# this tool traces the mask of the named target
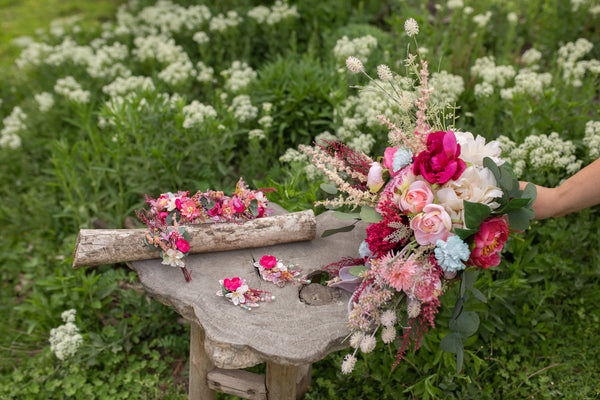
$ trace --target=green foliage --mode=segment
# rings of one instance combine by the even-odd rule
[[[4,29],[0,35],[0,113],[4,130],[7,117],[17,105],[27,114],[26,128],[18,133],[23,144],[19,149],[0,148],[0,278],[0,314],[0,399],[101,399],[185,399],[189,332],[174,311],[147,297],[134,274],[122,265],[101,266],[92,270],[70,268],[78,228],[97,226],[119,227],[144,204],[143,194],[154,196],[165,191],[212,189],[231,191],[240,175],[257,187],[274,187],[268,198],[292,212],[310,208],[332,189],[317,178],[308,181],[304,162],[281,165],[279,157],[289,148],[312,143],[324,130],[335,134],[342,125],[345,102],[358,78],[338,71],[341,66],[331,50],[343,35],[354,38],[370,34],[379,42],[366,63],[368,69],[384,62],[401,72],[407,47],[417,50],[403,31],[404,20],[413,16],[419,23],[418,47],[427,49],[431,72],[445,70],[463,77],[466,89],[460,97],[457,127],[493,139],[503,134],[519,144],[528,136],[557,132],[575,144],[578,160],[591,161],[582,140],[585,122],[598,119],[598,75],[587,74],[578,88],[568,83],[557,60],[558,47],[584,36],[596,46],[585,59],[600,58],[599,19],[586,6],[574,11],[571,2],[550,0],[465,2],[473,12],[418,1],[386,2],[308,0],[295,2],[300,16],[276,28],[250,20],[225,33],[214,32],[208,45],[198,45],[186,28],[172,37],[194,63],[201,61],[215,69],[212,82],[199,82],[190,77],[174,87],[157,78],[164,65],[136,60],[132,52],[132,34],[104,35],[106,43],[123,42],[130,50],[123,64],[133,75],[151,76],[157,90],[137,90],[117,101],[102,90],[112,79],[92,78],[83,65],[72,62],[15,68],[19,49],[9,41],[24,33],[57,46],[65,37],[35,34],[35,28],[47,28],[51,18],[82,14],[82,22],[64,31],[83,46],[102,37],[103,21],[114,20],[116,8],[122,1],[67,1],[3,1],[0,13]],[[598,207],[564,218],[539,222],[506,244],[501,265],[478,274],[463,271],[463,282],[445,293],[435,328],[424,337],[420,348],[391,370],[396,348],[380,344],[348,377],[338,370],[344,355],[336,352],[314,365],[310,399],[395,399],[598,398],[600,268]],[[473,90],[479,81],[471,71],[475,58],[494,55],[496,64],[522,68],[520,56],[529,47],[541,51],[540,71],[552,74],[552,83],[535,96],[517,95],[511,100],[501,98],[498,87],[490,97],[476,98]],[[49,332],[61,324],[60,313],[74,308],[83,343],[74,357],[61,362],[49,349]],[[90,93],[91,101],[83,106],[55,94],[55,105],[41,113],[35,94],[53,92],[57,80],[71,75]],[[501,200],[502,208],[518,208],[535,197],[530,187],[520,191],[513,172],[502,168],[492,172],[511,195]],[[259,77],[239,93],[228,91],[222,72],[235,60],[247,62]],[[255,107],[272,102],[271,112],[259,111],[256,120],[241,121],[232,109],[232,98],[246,93]],[[235,9],[241,15],[263,2],[220,1],[203,2],[177,1],[182,7],[205,3],[214,15]],[[217,115],[186,129],[183,108],[194,100],[213,107]],[[554,186],[566,177],[565,171],[526,169],[521,179]],[[380,141],[373,148],[385,147],[385,129],[360,127]],[[366,208],[342,218],[377,220]],[[485,27],[476,25],[473,15],[493,13]],[[266,114],[274,118],[270,127],[262,127],[257,120]],[[473,227],[489,211],[473,212]],[[264,137],[249,137],[250,130],[263,128]],[[132,12],[156,2],[140,0]],[[509,13],[516,13],[518,24],[509,22]],[[460,353],[462,369],[455,370]]]

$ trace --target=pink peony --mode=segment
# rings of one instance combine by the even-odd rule
[[[183,252],[181,253],[186,253],[190,250],[190,246],[188,241],[184,239],[178,239],[175,244],[179,251]]]
[[[372,162],[367,179],[367,185],[372,193],[377,193],[382,187],[384,183],[383,176],[383,169],[380,163],[376,162]]]
[[[264,255],[260,260],[260,264],[266,269],[272,269],[277,263],[277,261],[276,257],[269,255]]]
[[[500,253],[504,244],[508,238],[509,230],[508,226],[504,219],[500,217],[496,217],[482,221],[479,232],[475,233],[475,247],[472,251],[468,263],[486,269],[492,266],[497,266],[500,262]]]
[[[430,185],[423,181],[414,181],[401,196],[399,204],[401,209],[407,213],[412,214],[421,212],[426,205],[433,203],[434,197]]]
[[[413,166],[413,171],[416,175],[421,174],[429,182],[443,184],[452,179],[455,180],[459,178],[462,173],[466,168],[466,163],[459,158],[460,154],[460,147],[453,132],[438,131],[429,134],[427,138],[427,150],[421,152],[415,159]]]
[[[410,223],[410,227],[414,232],[417,243],[421,245],[435,244],[439,240],[446,240],[452,225],[451,217],[449,215],[441,205],[433,204],[429,204],[423,207],[423,212],[414,217]]]
[[[242,285],[242,281],[239,277],[235,277],[230,280],[231,279],[224,279],[223,284],[226,289],[230,291],[235,291]]]

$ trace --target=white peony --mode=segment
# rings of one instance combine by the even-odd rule
[[[472,133],[468,132],[454,132],[458,143],[461,147],[461,151],[460,158],[464,161],[480,167],[483,166],[483,159],[487,157],[491,158],[497,165],[501,165],[505,162],[500,158],[501,154],[500,142],[494,140],[486,143],[486,139],[479,135],[475,139]]]

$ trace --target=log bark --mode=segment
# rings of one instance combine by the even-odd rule
[[[190,235],[190,254],[200,253],[217,252],[260,247],[293,242],[313,240],[316,234],[316,220],[312,209],[298,212],[256,219],[239,224],[235,223],[229,223],[186,225],[186,229]],[[151,251],[143,241],[147,229],[81,229],[77,241],[73,261],[73,267],[92,266],[122,262],[144,260],[160,258],[160,253],[156,251]]]

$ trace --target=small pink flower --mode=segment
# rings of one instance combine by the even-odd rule
[[[414,280],[414,276],[417,275],[419,264],[413,260],[406,261],[400,258],[390,266],[390,269],[386,272],[384,276],[387,283],[398,291],[402,291],[403,290],[408,293],[409,288]]]
[[[377,193],[381,189],[384,184],[383,175],[383,169],[380,163],[376,162],[372,162],[367,179],[367,185],[372,193]]]
[[[224,279],[223,284],[226,289],[230,291],[235,291],[240,287],[242,286],[242,282],[240,278],[239,277],[235,277],[230,280],[231,279]]]
[[[184,239],[178,239],[175,244],[179,251],[183,252],[181,253],[186,253],[190,250],[190,246],[188,241]]]
[[[430,185],[423,181],[414,181],[402,195],[400,199],[400,208],[407,213],[413,214],[421,212],[426,205],[433,203],[434,197]]]
[[[505,220],[501,217],[497,217],[485,220],[481,223],[479,232],[476,233],[474,238],[475,246],[471,253],[468,263],[486,269],[492,266],[497,266],[500,262],[500,253],[504,244],[508,238],[509,230],[508,226]]]
[[[277,261],[276,257],[269,255],[264,255],[260,260],[260,264],[266,269],[271,269],[276,266],[277,262]]]
[[[395,176],[396,174],[400,172],[401,171],[395,172],[394,173],[393,164],[394,158],[396,153],[398,149],[397,147],[387,147],[384,153],[383,166],[384,168],[388,169],[391,176]]]
[[[442,206],[435,204],[428,204],[423,208],[423,212],[414,217],[410,223],[410,227],[414,232],[417,243],[421,245],[435,244],[439,240],[446,240],[452,225],[451,217],[449,215]]]

